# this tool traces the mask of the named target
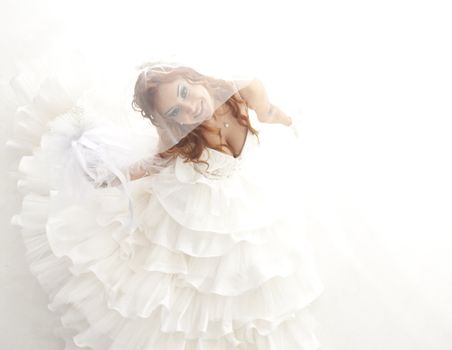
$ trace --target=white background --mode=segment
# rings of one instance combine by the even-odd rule
[[[49,50],[77,50],[101,70],[119,74],[148,59],[173,56],[239,75],[261,77],[272,100],[299,121],[302,144],[299,161],[304,169],[308,230],[327,289],[313,306],[321,327],[319,335],[324,350],[423,350],[450,349],[452,342],[452,260],[450,256],[452,228],[452,127],[452,14],[445,1],[181,1],[128,1],[123,4],[104,1],[50,1],[2,0],[0,7],[1,142],[10,136],[16,102],[8,83],[32,58]],[[24,250],[18,231],[9,224],[10,217],[20,208],[20,196],[15,189],[15,180],[7,176],[15,160],[2,148],[2,240],[0,246],[0,348],[17,350],[62,349],[62,344],[50,334],[54,318],[46,308],[46,297],[29,272],[24,259]]]

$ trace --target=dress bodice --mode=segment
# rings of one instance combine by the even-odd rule
[[[191,177],[199,175],[209,179],[218,179],[230,177],[234,172],[240,169],[248,157],[252,149],[257,143],[257,137],[248,130],[248,133],[240,155],[236,157],[214,149],[209,147],[205,148],[200,158],[200,159],[205,161],[209,164],[202,163],[186,162],[179,158],[176,161],[176,173],[180,176],[187,176]]]

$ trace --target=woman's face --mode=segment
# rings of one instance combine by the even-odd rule
[[[179,78],[171,82],[161,84],[155,96],[154,107],[163,118],[173,120],[180,124],[199,124],[212,117],[214,110],[214,103],[213,99],[207,90],[203,85],[193,85],[183,78]]]

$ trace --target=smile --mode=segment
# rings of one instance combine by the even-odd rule
[[[196,114],[194,118],[196,119],[200,117],[202,115],[203,109],[203,101],[201,101],[201,106],[198,113]]]

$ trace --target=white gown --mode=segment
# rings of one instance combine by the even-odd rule
[[[296,191],[297,165],[291,150],[296,141],[290,129],[284,126],[259,123],[253,111],[249,110],[252,125],[260,131],[259,139],[249,131],[241,154],[237,158],[209,148],[202,154],[211,166],[184,162],[179,158],[159,173],[126,183],[137,224],[132,230],[127,227],[129,204],[121,186],[100,187],[79,197],[68,196],[54,189],[54,178],[68,184],[77,183],[76,175],[62,169],[75,157],[66,146],[79,139],[82,131],[77,118],[59,117],[53,122],[51,115],[41,114],[42,135],[28,136],[41,141],[32,154],[22,158],[19,168],[21,175],[19,187],[25,193],[22,209],[12,220],[21,229],[31,270],[49,297],[48,307],[60,317],[61,327],[55,332],[65,340],[66,350],[86,347],[97,350],[222,350],[231,349],[264,350],[309,350],[319,348],[320,344],[316,336],[318,322],[309,311],[310,305],[320,296],[324,289],[305,231],[301,201]]]

